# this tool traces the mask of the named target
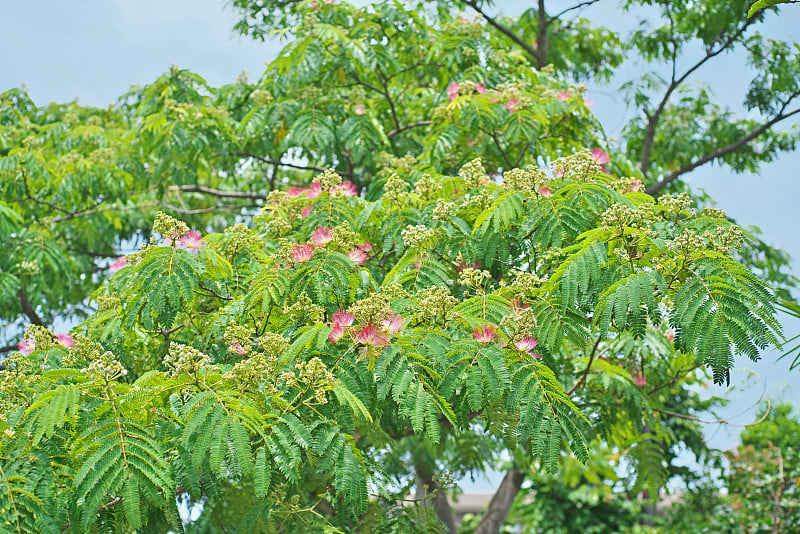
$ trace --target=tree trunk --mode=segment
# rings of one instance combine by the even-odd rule
[[[520,471],[515,465],[512,469],[507,472],[497,491],[491,500],[474,534],[497,534],[504,524],[514,500],[520,489],[526,475]]]
[[[457,534],[457,528],[454,516],[445,492],[441,490],[440,486],[433,480],[432,460],[428,461],[417,456],[415,466],[417,477],[417,483],[416,498],[426,498],[430,496],[431,504],[437,516],[445,526],[447,534]]]

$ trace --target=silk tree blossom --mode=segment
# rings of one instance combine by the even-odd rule
[[[529,308],[529,305],[524,304],[518,299],[513,299],[510,304],[515,314],[515,315],[519,315],[522,311]]]
[[[355,330],[353,337],[354,341],[357,343],[373,347],[381,347],[386,345],[389,341],[375,325],[371,323],[368,323]]]
[[[484,84],[483,84],[479,82],[475,84],[475,88],[478,93],[481,94],[487,94],[488,91]]]
[[[584,104],[587,108],[591,110],[593,108],[594,102],[593,100],[589,99],[584,99]]]
[[[673,341],[675,336],[675,332],[671,329],[667,329],[665,336],[666,337],[668,341]]]
[[[318,246],[323,247],[329,242],[333,239],[332,229],[328,227],[322,227],[320,226],[315,229],[311,236],[311,240],[314,244]]]
[[[391,314],[382,321],[382,325],[384,329],[387,333],[391,335],[395,334],[401,330],[405,326],[405,321],[403,317],[398,314]]]
[[[57,342],[65,347],[71,347],[74,345],[74,341],[71,335],[67,333],[62,334],[57,334]]]
[[[18,350],[24,354],[29,354],[35,350],[35,342],[32,340],[24,339],[18,343]]]
[[[539,344],[538,340],[532,336],[528,336],[520,339],[519,341],[515,342],[515,347],[519,350],[525,352],[529,352]]]
[[[561,90],[563,91],[559,91],[557,98],[558,100],[563,102],[568,100],[571,96],[569,91],[565,91]]]
[[[197,230],[191,230],[186,234],[178,239],[177,246],[188,250],[191,254],[196,255],[198,251],[203,245],[201,233]]]
[[[295,244],[290,253],[292,260],[297,263],[302,263],[306,262],[312,258],[315,248],[314,244],[306,243],[308,244]]]
[[[351,326],[354,322],[354,316],[346,311],[344,310],[338,310],[331,318],[332,326],[346,327]]]
[[[354,183],[347,181],[343,181],[342,183],[330,189],[331,194],[337,194],[343,196],[353,196],[357,195],[357,189]]]
[[[602,165],[610,161],[610,155],[599,148],[594,148],[592,151],[592,157],[595,161],[597,163]]]
[[[307,189],[306,187],[305,193],[308,198],[311,199],[317,198],[321,194],[322,190],[320,182],[314,180]]]
[[[510,113],[513,113],[516,109],[519,103],[518,99],[509,99],[505,104],[506,107]]]
[[[373,248],[370,242],[368,241],[362,245],[357,249],[367,254],[371,253],[373,249]]]
[[[335,344],[343,337],[347,330],[347,328],[343,326],[334,325],[331,330],[329,334],[327,340]]]
[[[447,89],[447,93],[450,101],[453,101],[458,95],[459,89],[459,85],[457,82],[453,81],[454,82],[451,82]]]
[[[354,109],[355,114],[360,115],[364,115],[366,112],[365,108],[363,104],[357,104]]]
[[[109,265],[109,270],[112,274],[127,266],[127,261],[125,256],[121,256]]]
[[[485,325],[484,327],[480,327],[476,328],[473,332],[473,338],[482,344],[492,343],[497,337],[497,331],[493,326],[489,325]]]
[[[301,213],[301,217],[304,218],[308,217],[311,211],[311,206],[309,205],[307,206],[302,208]]]
[[[363,251],[359,249],[353,249],[347,252],[347,256],[354,264],[358,266],[362,265],[367,262],[369,258],[367,254]]]
[[[247,349],[246,349],[238,342],[232,342],[228,348],[228,351],[235,354],[242,355],[246,355],[247,353]]]
[[[548,186],[542,186],[539,190],[539,194],[543,196],[544,197],[549,198],[552,196],[552,192],[550,190]]]
[[[630,187],[627,192],[636,192],[640,190],[643,185],[642,181],[637,179],[638,180],[633,181]]]
[[[638,373],[634,375],[633,376],[633,382],[636,386],[641,387],[645,386],[647,382],[645,377],[642,373]]]

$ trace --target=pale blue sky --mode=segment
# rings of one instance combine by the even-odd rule
[[[103,106],[113,102],[133,84],[150,83],[173,63],[194,70],[215,86],[230,82],[246,70],[256,79],[279,48],[279,43],[258,43],[232,34],[233,15],[220,0],[27,0],[20,2],[2,0],[0,15],[0,49],[7,51],[0,56],[0,90],[26,84],[36,103],[79,99],[80,103]],[[740,224],[761,226],[767,241],[781,247],[800,259],[800,210],[796,207],[800,196],[800,153],[785,155],[761,171],[760,176],[736,175],[714,166],[707,166],[687,178],[693,186],[705,188]],[[696,80],[708,83],[725,103],[737,109],[747,85],[748,71],[740,55],[727,55],[698,71]],[[626,109],[617,88],[620,82],[637,74],[637,65],[629,65],[609,87],[593,88],[589,97],[595,101],[594,109],[611,137],[615,135],[633,111]],[[738,364],[764,374],[768,393],[800,403],[800,387],[796,386],[800,370],[789,373],[787,361],[776,363],[774,351],[758,364],[742,361]],[[638,22],[636,16],[618,13],[615,0],[606,0],[583,13],[616,30],[625,32]],[[775,36],[798,42],[800,7],[787,8],[781,17],[772,16],[768,30]],[[757,382],[743,392],[731,392],[732,406],[722,415],[733,416],[750,404],[763,387]],[[714,426],[708,431],[717,447],[730,447],[739,431],[731,427],[715,433]],[[534,3],[497,1],[498,9],[511,14]],[[787,333],[800,332],[800,323],[786,323]],[[743,423],[752,419],[752,411],[736,420]],[[717,395],[725,390],[711,388]]]

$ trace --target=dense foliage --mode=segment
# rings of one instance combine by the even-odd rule
[[[784,284],[785,255],[765,248],[716,209],[697,207],[677,178],[708,161],[722,161],[736,170],[752,169],[795,144],[795,137],[748,120],[737,121],[709,103],[687,111],[702,118],[682,137],[687,100],[668,100],[686,78],[672,78],[662,102],[649,109],[653,84],[633,91],[650,118],[628,128],[628,158],[610,154],[583,95],[586,88],[563,80],[608,74],[621,60],[622,44],[617,35],[581,20],[571,25],[533,10],[512,21],[492,18],[471,2],[483,19],[457,18],[442,1],[434,18],[392,2],[359,9],[345,3],[236,2],[243,30],[258,37],[275,27],[292,38],[256,83],[243,78],[220,89],[177,67],[107,110],[70,103],[37,107],[20,89],[0,94],[0,309],[12,326],[33,325],[8,346],[0,371],[0,528],[10,532],[180,531],[176,499],[202,511],[192,530],[374,532],[456,529],[446,499],[456,479],[506,463],[506,477],[474,532],[498,532],[526,478],[545,485],[571,452],[578,461],[601,466],[591,449],[621,451],[632,468],[631,493],[647,488],[653,495],[673,473],[674,446],[697,442],[698,426],[686,424],[688,384],[705,376],[726,383],[737,353],[753,359],[781,337],[774,310],[776,296],[762,275]],[[760,47],[774,77],[762,78],[752,102],[776,123],[792,115],[791,68],[796,56],[773,43]],[[673,30],[681,34],[636,34],[631,45],[655,57],[667,42],[691,40],[704,19]],[[718,32],[731,41],[710,40],[709,58],[736,42],[748,27],[726,16]],[[64,314],[86,319],[68,335],[55,335],[45,327]],[[519,45],[536,26],[537,48]],[[723,118],[736,127],[719,130]]]

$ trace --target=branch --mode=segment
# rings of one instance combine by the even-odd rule
[[[568,396],[572,395],[577,389],[585,380],[590,370],[592,364],[594,360],[597,349],[599,345],[602,340],[602,336],[600,336],[595,343],[590,354],[589,360],[586,367],[578,380],[566,393],[567,397]]]
[[[186,185],[173,185],[168,187],[168,191],[193,192],[202,193],[224,198],[237,198],[260,199],[266,198],[263,194],[232,191],[226,191],[214,189],[209,187],[197,184],[188,184]]]
[[[568,8],[552,16],[547,19],[547,23],[548,25],[558,19],[563,15],[571,11],[576,10],[593,4],[601,0],[588,0]]]
[[[309,170],[319,172],[324,172],[326,169],[320,167],[308,165],[310,166],[295,165],[295,164],[272,160],[264,157],[258,156],[246,151],[237,153],[237,155],[243,157],[247,157],[255,159],[264,163],[297,169],[302,170]]]
[[[17,293],[22,310],[25,315],[30,319],[31,323],[37,325],[41,326],[46,327],[46,324],[43,320],[38,314],[33,306],[28,299],[26,293],[23,289],[19,289]]]
[[[525,474],[520,471],[516,465],[507,472],[497,491],[491,500],[486,511],[484,513],[478,526],[475,530],[473,534],[495,534],[499,532],[505,521],[515,498],[518,493],[525,478]]]
[[[662,180],[647,188],[645,192],[651,195],[656,195],[670,183],[674,181],[680,176],[716,159],[735,152],[741,148],[747,143],[760,135],[777,123],[800,112],[800,107],[790,112],[786,113],[781,113],[759,127],[752,130],[746,135],[735,142],[720,148],[688,165],[672,173]]]
[[[387,138],[391,138],[405,131],[419,126],[430,125],[434,121],[427,120],[423,120],[425,121],[420,121],[391,130],[387,135]]]
[[[453,513],[447,498],[446,494],[440,486],[434,479],[430,463],[421,458],[417,457],[415,463],[415,468],[417,476],[417,493],[421,500],[431,500],[433,508],[438,517],[445,526],[445,530],[446,534],[457,534],[458,531]]]
[[[640,163],[640,170],[647,176],[647,168],[650,163],[652,147],[654,141],[656,128],[658,122],[672,93],[694,72],[709,60],[724,51],[738,39],[755,19],[751,19],[747,21],[716,50],[709,48],[706,52],[705,56],[691,67],[682,75],[676,79],[674,73],[670,84],[661,100],[653,113],[649,115],[645,109],[645,115],[648,116],[648,122],[642,147],[642,159]],[[674,55],[678,55],[675,49]]]
[[[486,22],[508,37],[519,46],[534,59],[538,59],[537,54],[535,49],[526,43],[518,36],[508,28],[499,23],[480,8],[476,0],[462,0],[465,4],[469,6],[479,13]]]

